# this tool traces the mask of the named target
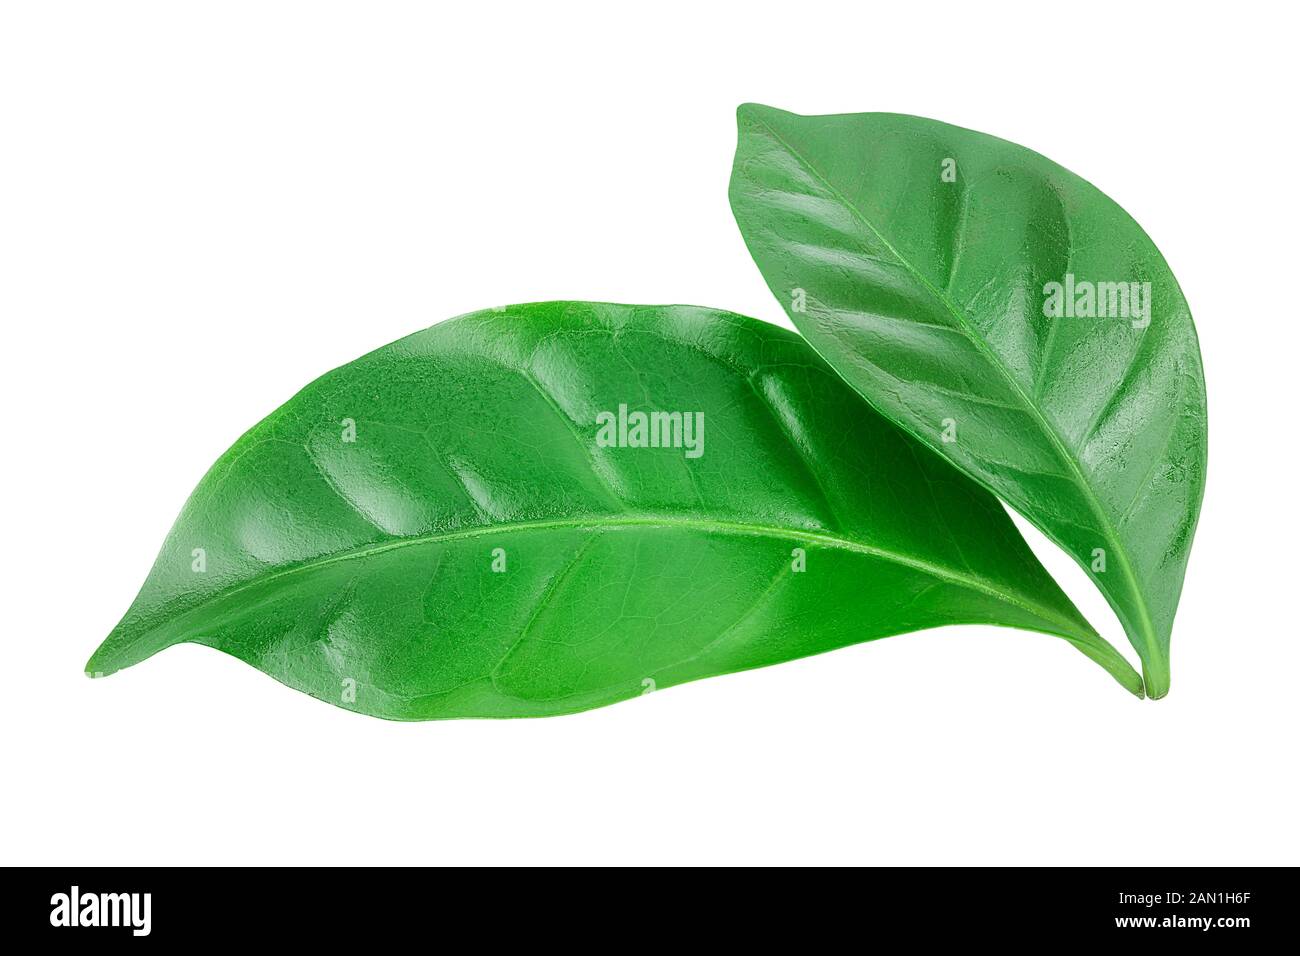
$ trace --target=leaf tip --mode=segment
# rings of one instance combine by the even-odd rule
[[[736,117],[738,124],[748,119],[755,119],[764,113],[774,112],[774,108],[769,106],[753,102],[744,102],[737,107],[736,112]]]
[[[102,658],[103,645],[101,645],[89,658],[84,666],[84,672],[87,678],[94,679],[105,677],[114,672],[115,668],[111,669],[107,667]]]
[[[88,678],[95,679],[109,676],[129,665],[129,661],[124,663],[120,649],[114,640],[118,633],[116,628],[110,635],[101,642],[84,665],[84,672]]]

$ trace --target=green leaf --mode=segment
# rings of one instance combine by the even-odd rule
[[[209,471],[185,506],[136,602],[89,662],[88,672],[112,673],[183,640],[216,647],[317,698],[388,719],[537,716],[583,710],[697,678],[761,666],[892,634],[958,622],[1011,625],[1062,636],[1140,695],[1140,677],[1087,624],[1035,559],[995,499],[875,414],[795,334],[736,315],[704,309],[555,302],[470,314],[409,336],[320,378],[241,438]],[[682,413],[680,430],[657,431],[660,447],[637,447],[636,412]]]
[[[745,105],[738,110],[739,139],[730,192],[733,210],[750,251],[773,292],[814,347],[875,408],[1007,501],[1079,562],[1105,594],[1142,659],[1149,697],[1168,692],[1170,634],[1199,511],[1206,469],[1206,420],[1203,370],[1192,319],[1178,284],[1158,250],[1131,217],[1092,185],[1029,149],[976,132],[904,114],[862,114],[804,117],[763,106]]]

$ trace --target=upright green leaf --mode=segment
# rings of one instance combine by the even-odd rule
[[[1207,459],[1204,377],[1192,318],[1177,282],[1155,246],[1133,219],[1094,186],[1036,153],[991,136],[908,115],[866,114],[806,117],[748,104],[738,110],[739,140],[730,191],[733,210],[749,249],[773,292],[819,353],[877,409],[1010,503],[1076,559],[1092,576],[1115,610],[1144,663],[1147,694],[1157,698],[1167,693],[1169,639],[1202,496]]]
[[[112,673],[182,640],[215,646],[316,697],[383,718],[540,716],[582,710],[697,678],[769,664],[895,633],[959,622],[1006,624],[1063,636],[1140,695],[1139,676],[1086,623],[1037,562],[994,498],[876,415],[795,335],[750,319],[705,309],[556,302],[476,313],[416,333],[321,377],[241,438],[204,477],[178,519],[139,597],[88,664],[89,672]]]

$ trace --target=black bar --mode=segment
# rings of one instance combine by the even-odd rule
[[[848,874],[619,875],[602,877],[592,889],[582,872],[560,877],[535,873],[468,875],[419,869],[55,869],[9,871],[6,926],[42,933],[51,943],[74,936],[84,942],[236,942],[251,939],[340,944],[475,930],[479,917],[499,910],[510,917],[500,929],[533,927],[533,943],[568,937],[574,928],[608,927],[608,920],[626,921],[628,933],[677,935],[684,919],[718,922],[717,931],[767,934],[778,921],[791,929],[830,928],[870,935],[905,933],[911,938],[1004,941],[1169,940],[1202,939],[1220,944],[1290,938],[1295,928],[1291,869],[867,869]]]

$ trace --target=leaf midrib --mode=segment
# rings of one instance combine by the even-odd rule
[[[496,535],[552,530],[597,531],[601,532],[648,528],[776,538],[819,545],[873,557],[924,572],[938,578],[985,594],[1022,609],[1060,627],[1059,635],[1070,639],[1083,638],[1091,642],[1099,636],[1053,609],[1004,591],[993,582],[973,574],[965,574],[919,558],[823,532],[743,522],[658,515],[621,515],[611,518],[545,519],[478,526],[451,531],[405,537],[336,553],[280,569],[213,594],[179,613],[191,614],[202,608],[285,578],[318,570],[334,564],[362,559],[410,547],[451,542]]]
[[[867,227],[914,279],[933,295],[954,318],[965,335],[998,372],[1017,396],[1052,444],[1060,457],[1074,474],[1088,506],[1097,520],[1105,542],[1118,557],[1120,567],[1139,616],[1139,629],[1153,660],[1160,662],[1163,658],[1145,600],[1142,596],[1127,553],[1075,457],[1035,403],[1030,400],[1003,362],[972,329],[965,315],[942,291],[938,289],[906,258],[895,247],[855,204],[849,201],[821,172],[812,162],[796,149],[775,129],[762,119],[751,114],[751,119],[765,130],[863,224]],[[1055,541],[1055,536],[1047,527],[1039,527]],[[1079,564],[1084,564],[1078,555],[1072,555]]]

